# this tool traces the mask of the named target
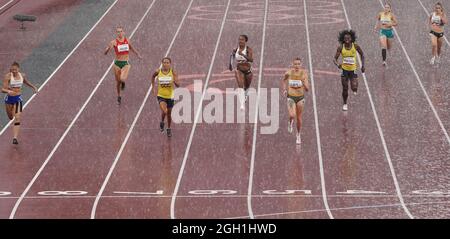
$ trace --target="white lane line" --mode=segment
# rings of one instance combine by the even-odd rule
[[[450,137],[437,112],[422,82],[412,62],[400,37],[395,27],[393,27],[393,29],[395,33],[403,51],[404,52],[409,64],[411,68],[412,69],[417,81],[419,84],[434,114],[434,115],[438,122],[440,127],[444,134],[446,138],[448,143],[450,144]],[[383,6],[381,0],[379,0],[379,2],[383,8]]]
[[[367,78],[365,73],[362,73],[367,92],[371,106],[374,116],[378,130],[382,143],[385,153],[386,160],[387,160],[394,183],[397,194],[402,207],[410,219],[414,218],[405,204],[397,178],[393,164],[390,155],[384,136],[382,128],[378,117],[368,84]],[[346,19],[349,28],[351,29],[351,25],[348,16],[345,5],[343,0],[341,0],[341,1]],[[361,65],[361,60],[359,54],[358,56],[358,60],[360,65]]]
[[[381,208],[398,207],[402,205],[398,204],[384,204],[382,205],[377,205],[357,206],[349,207],[335,208],[331,209],[332,211],[351,210],[358,209]],[[306,213],[322,212],[325,210],[321,209],[314,209],[310,210],[292,211],[287,212],[271,213],[256,215],[258,217],[276,216],[287,215]],[[431,205],[446,204],[450,204],[450,201],[440,201],[436,202],[429,202],[411,203],[406,204],[410,206]],[[247,216],[239,216],[241,217],[237,217],[225,218],[228,219],[246,219],[249,217]]]
[[[63,65],[68,59],[78,48],[90,34],[97,26],[100,22],[107,14],[113,7],[117,2],[119,0],[115,0],[113,3],[100,18],[92,27],[80,41],[65,58],[60,64],[44,82],[38,89],[39,93],[47,83],[57,72]],[[0,137],[10,125],[13,121],[14,120],[10,120],[3,128],[0,132]],[[36,95],[37,94],[33,94],[25,103],[23,107],[25,109],[28,104],[29,104]]]
[[[230,4],[231,0],[228,0],[227,6],[222,20],[222,24],[220,30],[217,40],[215,48],[208,73],[206,78],[205,83],[202,94],[196,114],[188,142],[185,152],[180,170],[178,175],[177,180],[174,191],[171,198],[171,206],[170,210],[171,218],[175,220],[175,202],[181,181],[184,171],[186,165],[187,159],[194,134],[201,110],[201,106],[207,89],[209,80],[211,76],[214,63],[222,34]]]
[[[425,12],[426,12],[427,16],[430,16],[430,13],[425,7],[421,1],[422,0],[418,0],[418,1],[422,7]],[[449,45],[450,47],[450,43],[446,36],[444,34],[444,40],[446,41],[447,45]]]
[[[247,205],[250,218],[252,219],[254,218],[251,201],[252,197],[252,191],[253,181],[254,169],[256,149],[256,141],[257,133],[258,117],[259,107],[260,93],[261,83],[263,72],[264,49],[265,45],[266,27],[268,11],[268,0],[265,0],[265,7],[263,25],[262,41],[261,52],[261,56],[259,66],[257,96],[256,105],[255,109],[256,109],[254,121],[255,122],[253,134],[253,141],[251,158],[250,167],[250,171],[248,187]]]
[[[127,134],[125,139],[122,144],[118,153],[115,158],[113,163],[103,183],[100,190],[97,195],[93,206],[91,212],[91,219],[94,219],[97,207],[100,199],[112,174],[130,137],[137,122],[143,110],[152,89],[152,86],[150,86],[136,116],[135,117],[133,122]],[[168,56],[171,50],[177,36],[180,31],[193,2],[193,0],[191,0],[178,27],[174,36],[164,56]]]
[[[159,192],[114,192],[115,195],[102,195],[102,198],[171,198],[173,195],[163,195],[163,191]],[[268,198],[272,199],[279,198],[323,198],[322,194],[314,195],[267,195],[253,194],[251,198]],[[399,197],[395,194],[391,195],[332,195],[328,194],[327,197],[330,198],[378,198],[389,199],[395,197]],[[177,195],[177,198],[246,198],[249,196],[246,194],[239,195]],[[63,199],[86,198],[96,198],[96,195],[82,195],[78,196],[26,196],[25,199],[40,199],[44,198],[55,199]],[[404,197],[409,198],[441,198],[445,199],[450,198],[450,195],[445,194],[437,195],[424,194],[420,195],[404,195]],[[18,199],[18,196],[0,196],[0,200],[5,199]]]
[[[115,61],[112,61],[110,65],[94,89],[81,108],[69,126],[59,140],[45,161],[26,188],[22,193],[15,205],[11,213],[9,219],[13,219],[18,208],[20,204],[32,186],[44,169],[58,148],[61,143],[62,143],[66,136],[73,126],[92,98],[101,84],[104,80],[106,76],[110,71]],[[136,31],[139,27],[151,8],[154,4],[156,0],[153,0],[151,4],[147,9],[147,10],[134,29],[130,36],[130,40]]]
[[[306,0],[303,0],[304,9],[305,23],[307,40],[308,52],[309,63],[311,83],[311,88],[313,99],[313,104],[315,123],[316,135],[318,151],[319,160],[320,168],[321,186],[322,196],[323,202],[327,213],[330,219],[334,218],[328,204],[325,179],[324,172],[323,160],[321,147],[320,134],[318,118],[317,103],[315,92],[314,75],[312,65],[312,57],[310,39],[308,21],[306,2]]]
[[[7,6],[12,2],[15,0],[11,0],[5,4],[1,7],[0,6],[0,11]]]

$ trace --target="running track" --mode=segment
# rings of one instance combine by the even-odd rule
[[[431,0],[399,1],[393,6],[399,22],[393,48],[389,56],[387,69],[382,68],[377,36],[372,29],[376,21],[360,21],[367,16],[374,16],[382,9],[379,1],[369,1],[361,8],[359,0],[307,1],[263,1],[242,1],[238,3],[226,0],[145,1],[118,1],[29,104],[24,113],[20,146],[14,147],[10,144],[11,130],[6,130],[0,137],[0,218],[450,218],[449,204],[450,142],[447,137],[450,127],[448,66],[446,44],[440,68],[429,67],[430,46],[425,22],[427,15],[420,2],[429,10],[434,5]],[[158,127],[160,114],[154,95],[147,96],[150,74],[159,64],[161,57],[167,54],[173,58],[177,71],[184,76],[182,86],[191,85],[195,78],[210,87],[222,89],[235,87],[235,82],[226,71],[228,53],[236,44],[237,36],[243,33],[249,35],[249,44],[254,50],[253,88],[278,88],[281,75],[293,57],[300,56],[313,84],[313,89],[307,94],[301,147],[295,146],[295,136],[286,132],[287,115],[285,101],[280,98],[280,129],[273,135],[260,134],[264,123],[220,123],[208,124],[195,119],[199,103],[205,108],[210,101],[207,94],[202,102],[193,102],[192,122],[174,125],[171,139],[160,133]],[[337,46],[337,31],[350,26],[358,32],[358,41],[366,55],[366,75],[360,75],[358,96],[349,95],[349,112],[342,113],[339,73],[331,61]],[[111,57],[100,54],[108,39],[112,38],[117,18],[129,34],[136,30],[131,40],[145,58],[140,60],[132,56],[132,67],[122,105],[116,106],[113,77],[110,69]]]

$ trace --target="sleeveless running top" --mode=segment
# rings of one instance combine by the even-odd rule
[[[118,55],[122,55],[129,54],[129,46],[127,38],[126,39],[125,37],[123,42],[120,42],[117,38],[116,41],[116,46],[114,46],[115,52]]]
[[[342,69],[348,71],[355,71],[357,68],[356,61],[357,51],[354,43],[352,43],[352,45],[350,49],[346,49],[345,44],[342,45],[342,49],[341,53],[342,57]]]
[[[173,99],[174,97],[174,84],[173,73],[172,68],[170,68],[168,73],[164,74],[162,70],[160,68],[158,75],[157,74],[158,90],[158,96],[164,98],[169,99]]]
[[[243,63],[247,62],[246,58],[243,55],[248,55],[247,54],[247,45],[242,52],[243,56],[242,54],[241,56],[241,54],[239,54],[239,46],[237,49],[235,54],[235,58],[238,63]]]
[[[12,88],[21,88],[23,85],[23,78],[21,73],[19,71],[18,75],[19,79],[15,79],[12,73],[11,74],[11,78],[9,82],[9,87]]]

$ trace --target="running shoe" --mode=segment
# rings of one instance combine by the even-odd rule
[[[296,142],[296,144],[301,144],[301,138],[300,133],[297,133]]]
[[[292,133],[293,129],[293,120],[290,120],[288,123],[288,132],[291,133]]]
[[[18,144],[18,140],[15,138],[14,137],[12,144],[18,145],[16,144]]]
[[[119,105],[121,104],[121,98],[122,100],[121,96],[118,96],[117,100]]]
[[[346,104],[344,104],[342,109],[343,111],[347,111],[348,109],[348,105]]]
[[[435,63],[438,64],[440,64],[440,56],[437,56],[435,59]]]
[[[435,61],[435,57],[433,56],[430,61],[430,64],[433,65],[434,65]]]
[[[164,123],[162,120],[160,123],[160,131],[163,132],[164,130]]]
[[[121,90],[124,91],[125,89],[125,82],[121,82]]]
[[[384,66],[388,66],[387,65],[386,61],[383,61],[382,65]]]
[[[172,136],[171,129],[169,128],[167,128],[166,132],[167,130],[167,136],[170,137]]]
[[[353,95],[357,96],[355,95],[357,95],[357,91],[353,91]]]

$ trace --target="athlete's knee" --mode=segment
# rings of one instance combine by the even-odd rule
[[[343,86],[343,90],[344,92],[348,91],[348,87],[349,89],[348,84],[349,83],[343,83],[342,86]]]

